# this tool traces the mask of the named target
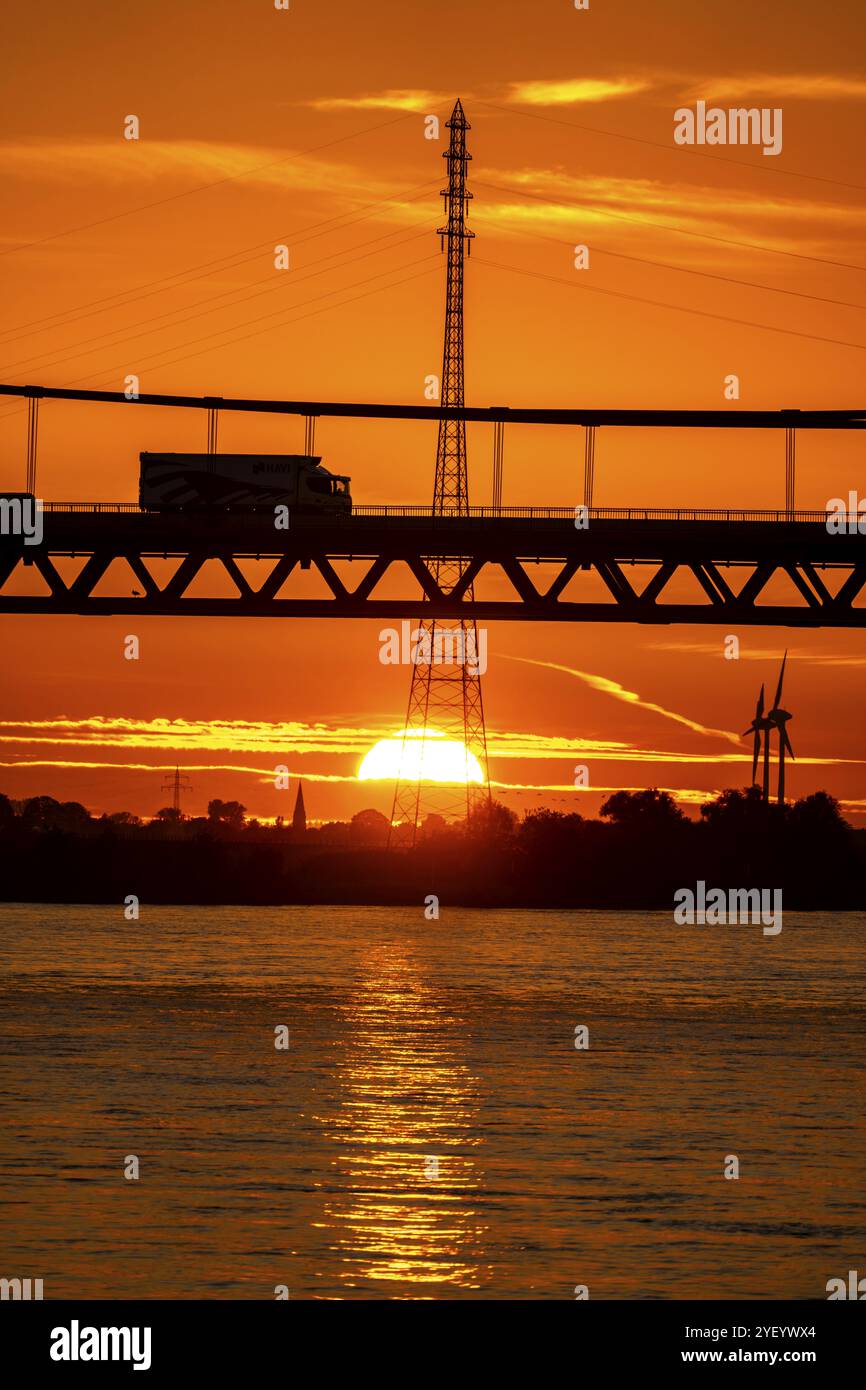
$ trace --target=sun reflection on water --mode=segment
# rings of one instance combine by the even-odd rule
[[[411,1284],[414,1296],[435,1296],[437,1286],[479,1288],[490,1270],[478,1260],[487,1228],[478,1211],[479,1167],[478,1082],[468,1066],[457,1059],[467,1050],[460,1019],[444,1008],[402,944],[372,946],[362,962],[364,974],[352,999],[342,1010],[346,1023],[346,1053],[338,1072],[340,1095],[338,1110],[320,1118],[338,1155],[333,1164],[334,1187],[325,1200],[321,1225],[338,1262],[339,1278],[349,1288],[380,1284],[382,1293],[398,1296]]]

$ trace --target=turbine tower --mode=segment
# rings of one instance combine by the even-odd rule
[[[490,804],[487,751],[475,620],[460,619],[446,621],[421,618],[416,635],[409,699],[391,819],[391,829],[408,822],[413,845],[422,819],[429,811],[464,813],[470,821],[481,805]],[[469,156],[466,147],[466,132],[470,129],[459,98],[445,127],[450,131],[449,149],[442,156],[448,161],[448,187],[441,192],[445,202],[445,224],[437,230],[442,248],[448,243],[441,405],[445,409],[464,406],[464,347],[463,314],[464,260],[474,234],[465,226],[470,194],[466,187]],[[440,417],[432,514],[466,517],[469,505],[465,421],[444,415]],[[443,738],[462,745],[466,779],[448,789],[429,780],[435,774],[436,744]],[[436,560],[432,575],[444,591],[449,592],[461,581],[467,561],[459,557]],[[470,583],[464,594],[471,602],[475,593]]]
[[[761,750],[761,741],[763,735],[763,788],[762,795],[764,802],[768,802],[770,785],[770,732],[773,726],[764,714],[764,699],[765,689],[762,683],[752,723],[742,736],[747,738],[750,733],[754,733],[752,780],[752,785],[755,784],[758,760]]]
[[[793,717],[789,712],[780,707],[780,703],[787,656],[787,650],[784,655],[773,706],[767,715],[768,730],[767,741],[769,745],[770,733],[774,728],[778,731],[779,743],[778,786],[778,804],[783,806],[785,798],[785,756],[787,751],[794,758],[793,750],[786,728],[787,721]]]

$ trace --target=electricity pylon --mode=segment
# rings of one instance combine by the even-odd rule
[[[469,821],[490,798],[478,639],[475,620],[419,620],[408,706],[391,820],[392,830],[407,822],[414,845],[420,823],[428,812],[465,814]],[[464,407],[464,340],[463,317],[464,260],[474,235],[466,226],[468,204],[473,195],[467,189],[466,132],[470,129],[459,98],[445,127],[450,130],[449,148],[443,155],[448,164],[448,188],[442,191],[447,219],[437,232],[443,249],[447,242],[447,269],[441,407]],[[432,514],[444,516],[468,516],[469,503],[465,421],[440,416]],[[438,584],[449,593],[462,580],[467,560],[458,557],[438,559],[432,571]],[[443,740],[449,742],[451,756],[459,758],[458,779],[448,785],[432,780],[443,767]],[[470,602],[474,596],[472,583],[464,591]]]
[[[182,793],[192,790],[192,786],[182,775],[177,766],[173,777],[162,785],[162,791],[172,791],[172,807],[175,814],[174,819],[178,822],[183,819],[181,804]]]

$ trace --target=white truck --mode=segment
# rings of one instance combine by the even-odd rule
[[[349,477],[334,475],[321,466],[320,457],[302,455],[258,454],[189,454],[142,452],[140,458],[139,506],[142,510],[164,512],[201,511],[244,511],[269,510],[278,505],[286,505],[294,512],[347,514],[352,508]]]

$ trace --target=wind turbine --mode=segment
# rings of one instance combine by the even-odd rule
[[[769,765],[770,745],[770,733],[773,726],[768,717],[764,717],[764,685],[762,684],[756,707],[755,715],[751,724],[742,736],[747,737],[750,733],[754,733],[752,782],[754,786],[761,745],[761,735],[764,734],[763,785],[763,799],[766,803],[769,799],[770,769]]]
[[[766,722],[768,726],[767,737],[767,745],[769,745],[770,733],[773,728],[778,730],[779,740],[778,804],[784,804],[784,772],[786,751],[793,759],[794,755],[786,727],[787,722],[793,715],[780,707],[781,696],[787,656],[785,650],[773,706],[767,713]]]

